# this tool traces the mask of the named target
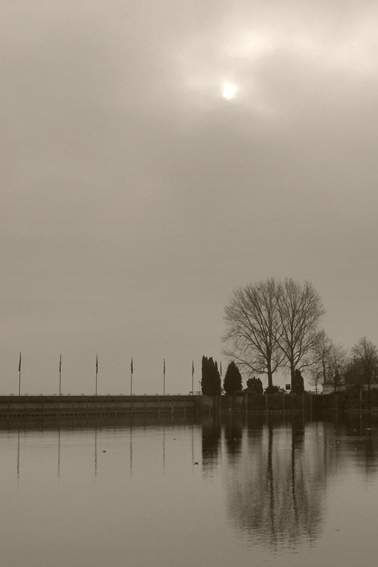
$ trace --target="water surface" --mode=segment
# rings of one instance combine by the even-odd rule
[[[378,424],[373,420],[354,418],[323,421],[305,420],[303,416],[290,420],[242,417],[234,414],[221,417],[206,416],[200,421],[175,417],[150,420],[134,420],[14,422],[2,423],[0,431],[1,471],[1,564],[5,567],[30,567],[79,565],[83,567],[112,566],[160,567],[214,565],[332,566],[375,565],[378,554],[376,519],[378,512]]]

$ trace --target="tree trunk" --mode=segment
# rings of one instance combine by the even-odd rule
[[[272,378],[273,374],[271,369],[272,368],[268,367],[267,376],[268,374],[268,386],[270,389],[273,385],[273,381]]]
[[[292,362],[290,366],[291,378],[291,393],[294,393],[295,387],[295,376],[294,378],[295,369],[293,364]]]

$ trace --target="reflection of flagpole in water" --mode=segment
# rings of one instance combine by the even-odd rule
[[[163,424],[163,472],[165,475],[165,427]]]
[[[60,434],[61,436],[60,428],[58,430],[58,477],[60,477],[60,441],[61,443]]]
[[[132,477],[132,473],[133,457],[132,439],[132,421],[130,424],[130,477]]]
[[[192,454],[192,469],[193,471],[194,459],[195,461],[194,456],[194,426],[192,423],[191,432],[191,436]]]
[[[94,450],[95,464],[95,476],[97,476],[97,427],[95,427],[95,446]]]
[[[18,428],[18,435],[17,452],[17,481],[19,480],[20,468],[20,431]]]

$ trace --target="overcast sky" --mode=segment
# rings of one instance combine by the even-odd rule
[[[62,352],[63,392],[94,392],[95,356],[99,355],[99,393],[129,392],[131,355],[134,359],[134,392],[162,392],[163,357],[166,361],[166,391],[186,393],[191,389],[191,360],[195,361],[195,379],[198,384],[202,354],[221,360],[224,308],[234,288],[272,276],[311,281],[327,309],[322,325],[333,340],[350,348],[362,335],[378,344],[377,253],[378,221],[378,6],[375,1],[321,0],[235,0],[137,0],[11,0],[0,4],[1,116],[1,313],[0,394],[18,392],[18,355],[22,351],[22,390],[31,393],[57,391],[59,356]]]

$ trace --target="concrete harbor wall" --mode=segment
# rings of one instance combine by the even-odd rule
[[[223,396],[202,396],[202,411],[205,413],[216,411],[217,412],[268,413],[282,413],[304,411],[312,411],[312,406],[313,398],[309,395],[274,394],[274,395],[237,394],[232,396],[225,395]]]
[[[314,412],[315,413],[334,412],[351,413],[355,412],[364,413],[378,412],[378,389],[373,389],[369,392],[365,388],[358,391],[352,389],[327,395],[321,394],[305,393],[301,395],[285,394],[262,395],[250,394],[237,394],[233,396],[202,396],[201,408],[204,413],[219,412],[268,413]]]
[[[113,396],[109,395],[105,396],[69,396],[65,395],[57,396],[0,396],[0,419],[7,417],[73,416],[118,415],[165,414],[190,413],[197,412],[200,407],[200,396],[180,396],[150,396],[146,395],[140,396]]]
[[[263,395],[206,396],[198,395],[156,395],[128,396],[124,395],[88,396],[84,395],[76,396],[72,395],[34,396],[29,395],[17,396],[0,396],[0,418],[17,417],[38,417],[124,415],[159,415],[239,412],[249,414],[253,414],[305,412],[365,412],[378,411],[378,389],[369,395],[365,391],[357,395],[341,393],[334,395],[320,395],[306,394],[297,396],[289,394]]]

